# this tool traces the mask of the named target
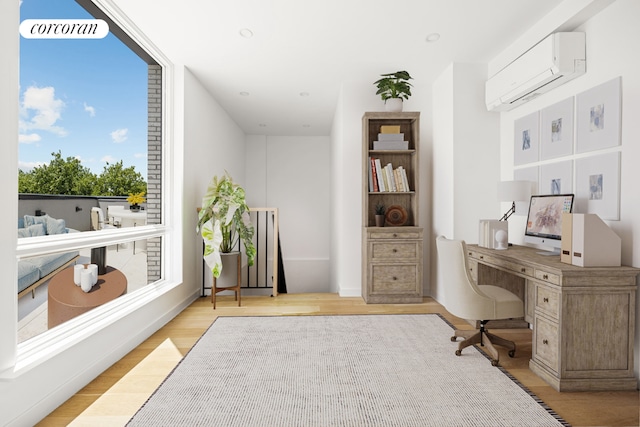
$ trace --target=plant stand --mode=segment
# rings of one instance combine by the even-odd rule
[[[225,281],[221,280],[223,286],[217,286],[218,280],[214,275],[211,293],[213,308],[215,311],[216,307],[216,295],[218,292],[229,291],[235,291],[235,300],[238,301],[238,306],[241,306],[241,253],[238,252],[227,254],[220,254],[223,258],[223,265],[222,272],[233,266],[233,258],[235,255],[237,268],[236,273],[236,283],[230,286],[228,285],[229,279],[226,284]],[[225,276],[228,280],[233,274],[229,274]]]

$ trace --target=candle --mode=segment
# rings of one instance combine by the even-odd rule
[[[81,289],[85,292],[89,292],[91,289],[93,284],[92,282],[93,280],[91,270],[90,272],[87,268],[81,272]]]
[[[91,272],[92,276],[92,285],[94,285],[97,283],[98,273],[98,265],[96,264],[89,264],[87,268]]]
[[[75,285],[80,286],[81,284],[81,274],[82,272],[85,268],[85,266],[81,264],[78,264],[74,266],[74,281]]]

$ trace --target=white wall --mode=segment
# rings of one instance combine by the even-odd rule
[[[332,201],[330,187],[331,177],[330,138],[326,136],[313,137],[307,136],[268,136],[250,135],[246,137],[247,143],[247,193],[250,206],[273,207],[279,209],[280,241],[288,293],[319,292],[329,292],[330,237],[329,228]]]
[[[433,238],[430,242],[432,253],[430,260],[432,281],[431,296],[441,301],[443,283],[437,280],[437,253],[435,249],[435,238],[442,234],[449,238],[462,239],[470,243],[477,243],[479,219],[498,218],[497,184],[499,180],[499,115],[487,112],[484,100],[484,83],[487,77],[486,64],[466,64],[454,63],[447,68],[433,84],[433,96],[434,145],[433,152],[434,169],[433,188]]]
[[[510,112],[502,113],[501,122],[501,172],[504,179],[510,179],[513,173],[513,138],[514,120],[622,75],[622,124],[620,208],[620,221],[607,221],[608,225],[622,238],[622,264],[640,267],[640,199],[638,195],[637,184],[640,180],[640,169],[636,166],[640,155],[640,144],[636,141],[640,131],[640,60],[636,54],[640,49],[640,27],[637,23],[640,13],[640,3],[636,0],[618,0],[575,30],[586,32],[587,58],[587,73],[580,77]],[[640,367],[640,299],[636,298],[635,358],[635,372],[637,378]],[[521,216],[521,221],[510,223],[510,241],[517,242],[511,239],[524,234],[524,221]]]

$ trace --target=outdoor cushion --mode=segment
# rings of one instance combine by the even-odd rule
[[[40,274],[37,266],[29,260],[22,260],[18,262],[18,293],[22,291],[35,282],[40,279]]]
[[[71,260],[79,254],[78,251],[69,252],[57,254],[47,255],[42,256],[28,260],[31,262],[38,268],[41,278],[52,272],[58,268],[63,264]]]

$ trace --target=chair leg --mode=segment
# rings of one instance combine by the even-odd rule
[[[486,331],[482,323],[480,330],[455,330],[454,334],[450,340],[455,341],[458,336],[465,339],[459,343],[458,348],[455,353],[459,357],[463,349],[472,345],[480,344],[492,359],[491,362],[493,366],[497,366],[499,361],[499,353],[493,344],[509,348],[509,356],[514,357],[516,347],[514,342],[508,340]]]

